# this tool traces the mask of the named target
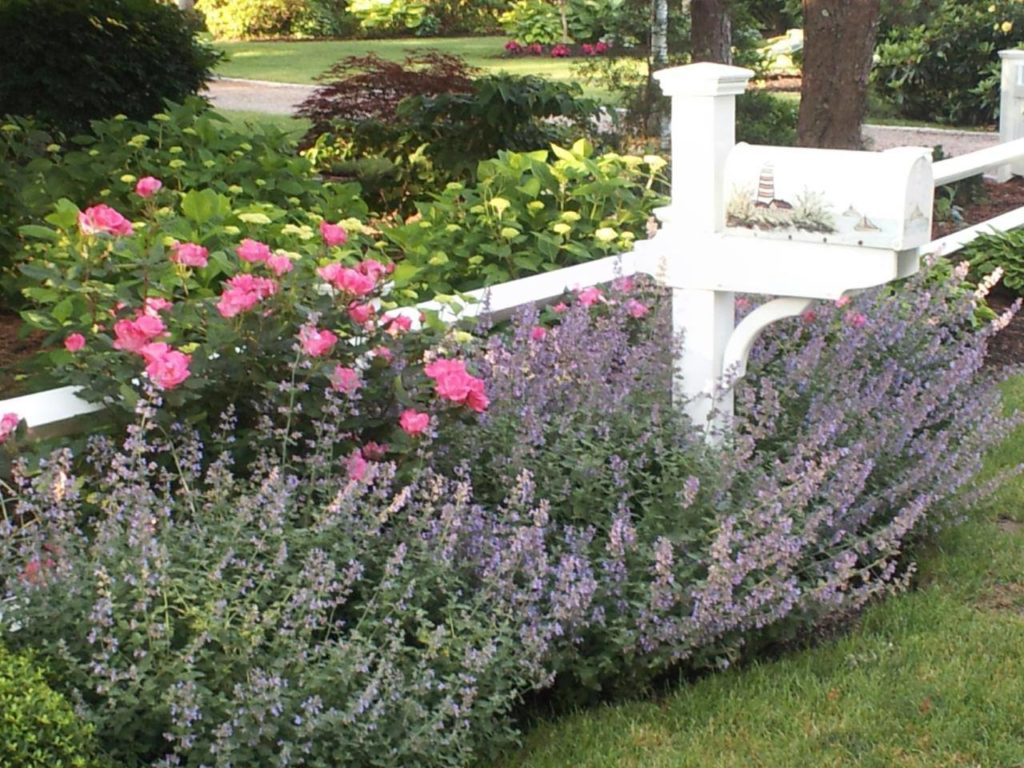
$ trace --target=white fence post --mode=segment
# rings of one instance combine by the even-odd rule
[[[998,53],[1001,59],[1001,81],[999,126],[1000,142],[1004,143],[1017,139],[1024,138],[1024,50],[1005,50]],[[1012,175],[1024,175],[1024,162],[1018,160],[1011,163],[994,169],[992,175],[1000,183],[1008,181]]]
[[[670,206],[658,213],[664,224],[663,236],[676,251],[694,246],[699,239],[720,231],[724,223],[723,172],[727,155],[735,144],[735,97],[744,91],[753,71],[711,62],[660,70],[654,75],[665,94],[671,98],[672,197]],[[676,363],[675,396],[688,401],[687,411],[698,426],[706,426],[713,407],[716,383],[722,372],[725,349],[734,328],[734,296],[732,292],[685,288],[673,285],[673,331],[684,334],[684,354]],[[732,397],[730,393],[716,405],[724,417],[732,412]],[[674,253],[668,258],[681,258],[682,253]]]

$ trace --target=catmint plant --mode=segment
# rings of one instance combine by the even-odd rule
[[[409,449],[397,465],[368,443],[352,453],[348,420],[361,417],[360,368],[340,372],[311,409],[302,378],[277,386],[277,406],[260,416],[255,457],[229,450],[237,433],[229,414],[205,441],[190,427],[158,429],[162,391],[154,385],[141,396],[124,444],[94,439],[91,470],[76,477],[70,452],[58,452],[34,474],[21,470],[0,530],[1,641],[15,650],[32,647],[120,765],[286,765],[431,766],[484,764],[514,736],[514,716],[531,693],[547,688],[572,699],[638,689],[671,672],[727,665],[751,647],[848,615],[869,599],[909,583],[913,543],[931,528],[961,516],[983,456],[1020,419],[1002,416],[994,373],[983,367],[985,344],[1001,322],[978,328],[975,295],[957,271],[945,282],[923,274],[904,284],[827,304],[765,332],[736,388],[736,416],[713,449],[670,401],[673,349],[665,298],[640,280],[579,289],[550,308],[530,310],[467,346],[452,333],[411,361],[432,399],[395,416]],[[311,319],[296,352],[315,358],[341,345]],[[359,291],[360,278],[338,266],[324,280]]]

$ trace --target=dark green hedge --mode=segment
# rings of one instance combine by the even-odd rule
[[[179,101],[203,87],[220,54],[195,39],[201,27],[200,17],[152,0],[0,0],[0,114],[29,115],[69,133],[85,130],[90,120],[121,114],[144,120],[162,108],[164,98]]]

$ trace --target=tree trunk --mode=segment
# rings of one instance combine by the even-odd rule
[[[659,69],[664,67],[668,60],[668,0],[652,0],[652,14],[653,22],[651,27],[650,44],[650,54],[652,69]]]
[[[880,0],[803,0],[804,22],[803,73],[798,129],[799,145],[807,147],[858,149],[862,147],[861,128],[866,110],[868,83],[879,20]]]
[[[568,0],[559,0],[557,4],[559,11],[562,30],[562,43],[566,44],[570,43],[567,15],[567,10]]]
[[[652,0],[652,19],[650,41],[650,58],[649,62],[647,88],[654,105],[654,117],[662,151],[667,153],[670,148],[670,120],[667,110],[666,100],[662,97],[652,78],[654,72],[667,66],[668,60],[668,15],[669,11],[668,0]]]
[[[732,64],[731,38],[731,23],[729,15],[728,0],[690,0],[691,26],[691,40],[692,62],[705,61]]]

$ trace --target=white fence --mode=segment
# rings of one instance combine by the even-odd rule
[[[658,212],[663,226],[655,237],[637,243],[633,252],[497,285],[470,295],[480,303],[468,304],[461,316],[472,316],[485,304],[492,313],[505,313],[525,304],[547,302],[572,289],[635,274],[649,274],[673,290],[673,327],[685,334],[685,347],[677,366],[676,391],[698,424],[705,424],[713,411],[726,416],[731,412],[731,394],[714,394],[723,374],[742,375],[749,350],[758,334],[771,322],[800,313],[816,300],[832,298],[914,273],[924,254],[950,255],[984,232],[1003,231],[1024,225],[1024,207],[946,237],[909,246],[899,237],[878,247],[864,246],[864,234],[874,225],[865,214],[856,242],[843,241],[842,235],[783,231],[769,233],[727,226],[730,172],[735,177],[741,151],[734,151],[735,97],[745,89],[752,72],[734,67],[702,63],[660,71],[656,76],[672,103],[672,192],[670,205]],[[904,167],[920,173],[922,159],[927,168],[928,230],[933,187],[990,171],[1003,181],[1024,168],[1024,51],[1003,53],[1003,121],[999,146],[931,164],[930,150],[883,156],[882,167]],[[13,412],[25,420],[30,430],[86,428],[83,418],[103,408],[78,398],[74,387],[64,387],[0,401],[0,413]],[[824,150],[778,150],[758,155],[762,159],[755,205],[783,216],[789,203],[775,198],[775,176],[804,169],[812,175],[821,163],[849,164],[849,153],[830,153]],[[766,294],[773,297],[735,327],[734,295],[737,291]],[[408,309],[417,314],[421,307],[440,308],[431,303]],[[441,307],[443,316],[454,319],[452,310]],[[869,155],[857,154],[853,160],[867,161]],[[855,180],[841,179],[837,190]],[[867,179],[879,186],[884,179]]]

